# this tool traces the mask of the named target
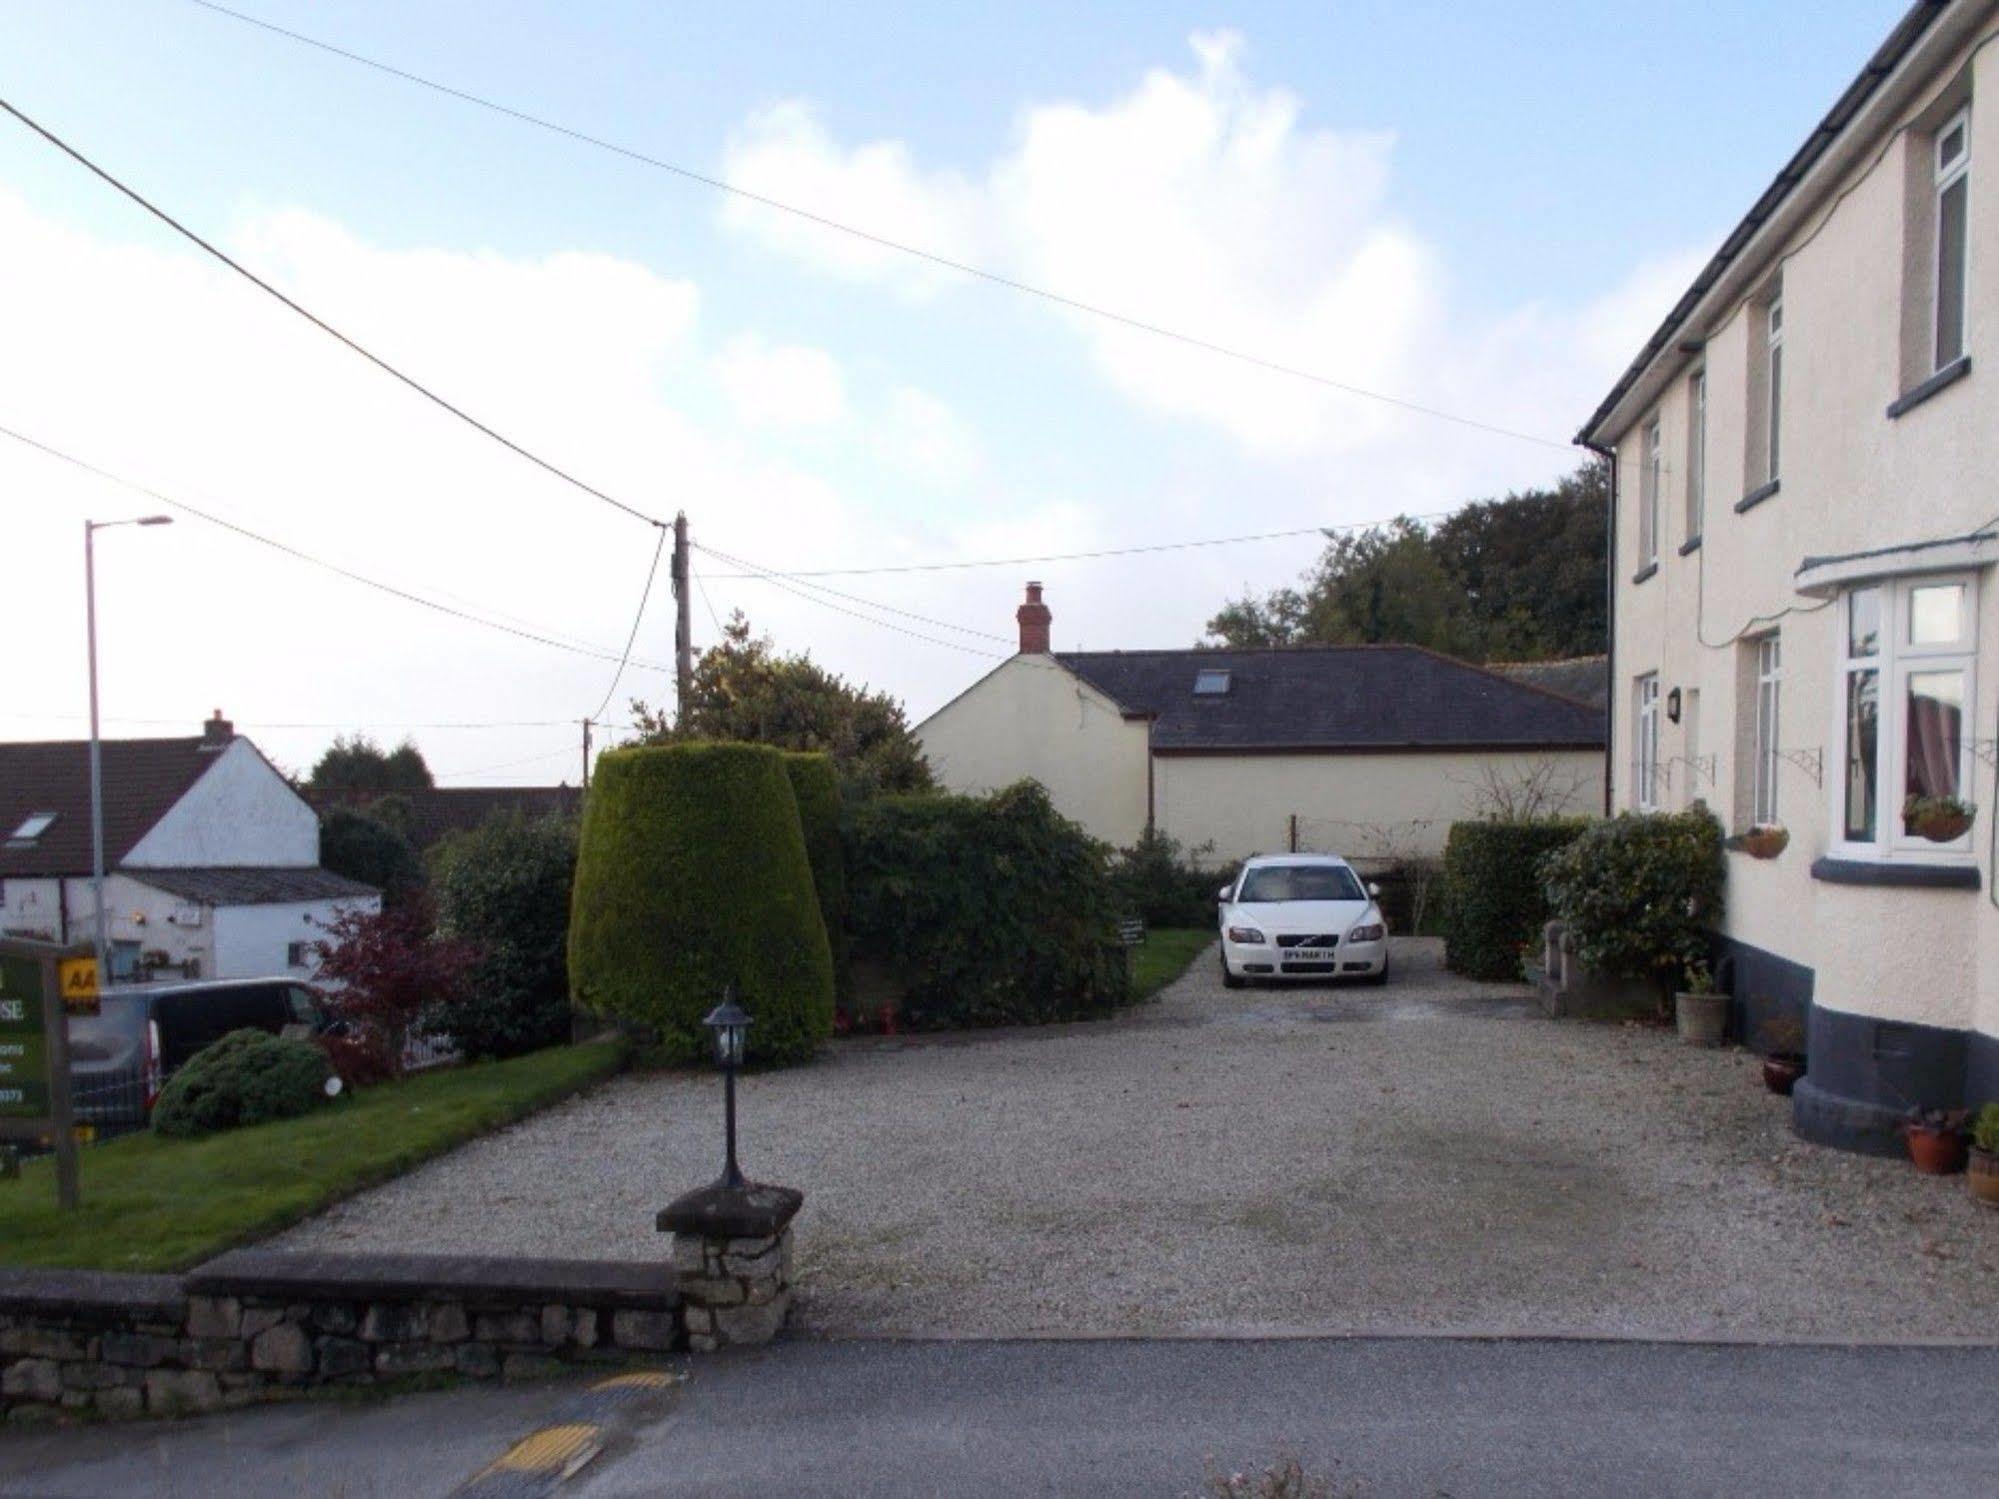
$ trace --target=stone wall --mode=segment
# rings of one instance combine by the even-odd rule
[[[541,1376],[571,1364],[631,1361],[688,1347],[679,1278],[669,1265],[597,1262],[498,1260],[442,1256],[294,1255],[252,1250],[232,1252],[182,1277],[62,1271],[0,1271],[0,1403],[12,1423],[58,1418],[64,1412],[120,1417],[211,1411],[323,1386],[365,1386],[424,1376],[512,1379]],[[701,1346],[717,1347],[713,1320],[703,1319]],[[781,1312],[762,1331],[774,1334]]]

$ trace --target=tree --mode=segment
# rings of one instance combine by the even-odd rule
[[[423,862],[409,839],[381,818],[347,807],[334,807],[321,817],[320,860],[322,868],[381,889],[385,905],[401,905],[424,887]]]
[[[757,743],[793,751],[817,751],[829,754],[844,785],[863,792],[927,791],[933,784],[930,768],[910,731],[902,705],[889,695],[854,686],[812,661],[808,655],[779,655],[768,636],[752,636],[749,621],[737,610],[724,630],[724,639],[698,655],[688,703],[677,720],[636,700],[631,707],[644,744],[701,740]]]
[[[1413,643],[1471,660],[1546,659],[1602,652],[1608,627],[1605,575],[1609,489],[1607,466],[1594,461],[1551,487],[1471,503],[1433,529],[1407,517],[1365,531],[1335,535],[1301,585],[1233,600],[1207,622],[1211,643],[1233,647],[1371,643]]]
[[[431,913],[423,899],[414,899],[375,913],[351,906],[325,926],[326,937],[315,945],[319,961],[318,976],[338,989],[332,1005],[338,1017],[354,1027],[361,1042],[392,1072],[399,1071],[410,1037],[431,1007],[449,1007],[463,997],[480,953],[473,943],[434,935]]]
[[[352,798],[431,788],[435,783],[422,755],[413,742],[406,740],[391,751],[385,751],[366,735],[338,736],[316,763],[306,783],[309,790]]]
[[[475,828],[450,835],[432,854],[433,883],[441,934],[474,942],[483,951],[462,994],[437,1009],[440,1026],[468,1056],[510,1056],[565,1040],[571,1027],[566,955],[570,899],[577,854],[577,828],[572,820],[555,817],[528,819],[517,813],[498,813]]]

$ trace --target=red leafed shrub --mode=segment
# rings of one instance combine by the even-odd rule
[[[356,1089],[381,1083],[393,1077],[395,1070],[380,1036],[356,1027],[353,1031],[343,1034],[328,1032],[313,1038],[326,1056],[334,1072],[349,1089]]]
[[[390,1075],[399,1072],[407,1043],[428,1010],[460,1000],[481,952],[472,942],[436,937],[428,903],[418,898],[379,912],[349,909],[326,926],[327,937],[316,945],[320,961],[318,976],[332,991],[332,1009],[352,1027],[353,1034],[345,1039],[371,1050]]]

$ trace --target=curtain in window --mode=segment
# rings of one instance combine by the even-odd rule
[[[1962,725],[1962,682],[1957,673],[1918,673],[1909,677],[1907,712],[1907,791],[1913,795],[1957,795],[1959,787],[1958,779]]]

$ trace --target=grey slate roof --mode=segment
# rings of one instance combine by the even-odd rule
[[[1610,690],[1608,656],[1599,654],[1551,661],[1490,663],[1487,668],[1513,679],[1576,699],[1602,712],[1607,711]]]
[[[232,867],[160,868],[128,867],[119,872],[137,881],[195,904],[220,907],[284,904],[379,895],[377,888],[317,867]]]
[[[0,877],[80,875],[91,871],[88,741],[0,742]],[[101,745],[106,865],[113,869],[219,757],[215,742],[200,737],[104,740]],[[7,839],[32,813],[55,812],[56,820],[30,847],[7,848]]]
[[[1378,750],[1491,747],[1601,747],[1605,741],[1605,715],[1580,702],[1413,645],[1362,645],[1243,650],[1219,649],[1059,653],[1054,659],[1134,715],[1152,715],[1155,751]],[[1196,697],[1193,690],[1196,671],[1221,668],[1231,672],[1230,690],[1224,695]]]
[[[546,817],[573,818],[580,815],[583,795],[580,787],[562,784],[551,786],[487,787],[431,787],[377,795],[360,795],[306,790],[306,798],[322,816],[337,806],[353,806],[365,812],[377,800],[392,799],[408,806],[408,836],[419,851],[427,850],[450,834],[475,828],[497,813],[514,813],[533,820]]]

